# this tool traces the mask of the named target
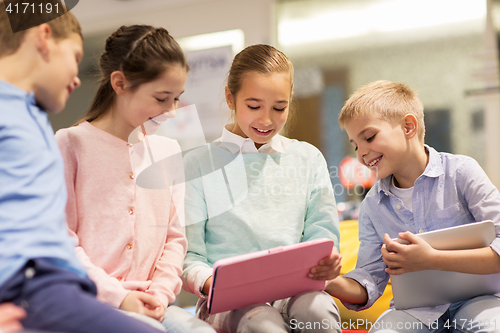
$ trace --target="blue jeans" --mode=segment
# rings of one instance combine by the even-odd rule
[[[48,260],[42,259],[35,259],[29,261],[23,268],[0,287],[0,303],[11,302],[24,308],[28,316],[21,321],[26,330],[39,330],[51,332],[80,333],[155,333],[162,332],[147,324],[132,318],[96,300],[96,288],[94,283],[90,280],[74,273],[58,267]]]
[[[473,333],[487,333],[500,332],[500,298],[494,295],[487,295],[473,298],[465,301],[453,303],[447,311],[436,321],[427,326],[430,323],[423,323],[412,316],[402,311],[394,310],[390,310],[384,313],[373,325],[369,332],[385,333],[404,332],[411,333],[415,332],[430,333],[455,332]]]

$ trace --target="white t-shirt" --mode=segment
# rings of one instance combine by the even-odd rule
[[[400,188],[395,185],[394,181],[394,177],[392,177],[392,179],[390,187],[390,192],[400,199],[401,199],[405,207],[410,211],[412,211],[412,196],[414,188],[413,186],[409,188]]]

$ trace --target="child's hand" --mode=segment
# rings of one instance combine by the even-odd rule
[[[163,319],[165,309],[163,305],[156,297],[145,292],[137,291],[130,291],[125,298],[121,303],[120,308],[124,310],[146,315],[155,319],[161,322]]]
[[[152,297],[153,298],[148,298],[148,303],[145,302],[145,307],[152,311],[151,313],[147,315],[159,321],[160,322],[162,322],[164,318],[165,308],[163,304],[159,301],[157,297],[153,296],[154,295],[146,294],[148,295]]]
[[[340,270],[342,266],[341,263],[341,256],[338,251],[334,246],[330,255],[320,260],[317,266],[313,267],[308,275],[311,279],[320,280],[331,280],[335,278],[340,274]]]
[[[409,241],[412,244],[401,244],[392,240],[388,234],[385,234],[384,239],[385,244],[382,246],[381,251],[383,258],[383,260],[388,267],[385,271],[390,274],[397,275],[409,272],[430,269],[430,265],[431,259],[435,251],[430,245],[419,237],[407,231],[398,235],[401,239]]]
[[[152,295],[149,295],[154,298],[152,300],[151,298],[151,303],[144,303],[145,306],[151,311],[148,315],[148,316],[157,320],[161,323],[162,322],[164,317],[165,317],[165,307],[160,301],[160,300]]]
[[[11,303],[4,303],[0,305],[0,331],[10,332],[14,332],[19,331],[23,329],[23,327],[20,322],[26,315],[26,313],[24,309],[15,305]]]
[[[212,276],[210,276],[205,282],[204,287],[203,285],[202,293],[206,295],[209,295],[210,289],[212,282]]]

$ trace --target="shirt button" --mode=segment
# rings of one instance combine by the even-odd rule
[[[398,204],[396,207],[398,210],[401,209],[401,206]]]
[[[134,213],[134,211],[131,207],[128,212],[129,212],[130,215],[133,215]]]
[[[421,229],[420,228],[419,233],[424,233],[424,231],[425,230]]]
[[[130,250],[131,248],[132,250],[132,244],[127,244],[126,248]]]
[[[133,173],[130,173],[129,175],[130,179],[134,179],[135,177]]]
[[[36,273],[35,268],[31,267],[29,267],[29,268],[25,270],[25,276],[27,279],[31,279],[35,274]]]
[[[129,147],[130,147],[134,146],[130,143],[127,143],[128,148]]]

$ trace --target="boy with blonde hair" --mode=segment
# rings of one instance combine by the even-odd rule
[[[345,129],[361,163],[376,172],[379,180],[369,192],[362,203],[359,218],[359,233],[360,245],[356,269],[343,276],[328,282],[326,289],[331,295],[340,299],[346,307],[356,311],[368,308],[382,295],[390,276],[418,270],[441,270],[480,274],[500,273],[500,194],[476,161],[469,157],[438,152],[424,144],[424,125],[423,106],[415,92],[404,84],[387,81],[377,81],[364,86],[353,94],[345,104],[339,118],[340,125]],[[467,321],[467,332],[497,332],[500,327],[500,298],[494,295],[486,295],[463,301],[430,308],[417,308],[406,310],[391,309],[384,313],[372,327],[370,332],[397,332],[398,323],[416,323],[402,326],[415,328],[404,332],[437,332],[448,331],[446,323]],[[471,250],[443,251],[436,250],[414,234],[484,220],[493,220],[496,227],[497,237],[489,247]],[[411,245],[404,245],[391,240],[398,237],[408,241]]]
[[[135,320],[97,301],[95,284],[89,279],[75,255],[73,240],[69,236],[65,220],[66,192],[63,164],[46,112],[56,113],[62,110],[71,92],[81,84],[78,78],[78,63],[83,55],[81,30],[76,18],[69,12],[52,20],[44,13],[33,14],[28,18],[45,22],[29,29],[14,33],[26,18],[21,10],[8,16],[4,2],[0,1],[0,299],[2,316],[9,316],[7,323],[2,323],[3,328],[18,328],[16,318],[22,318],[21,323],[27,328],[61,332],[160,332],[149,325]]]

